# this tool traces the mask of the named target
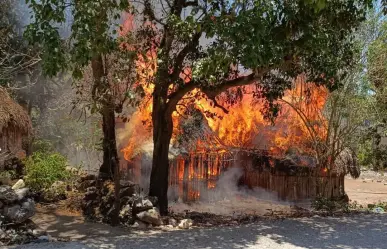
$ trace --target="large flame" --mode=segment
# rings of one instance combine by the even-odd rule
[[[325,139],[327,122],[322,113],[328,93],[326,88],[305,82],[303,76],[299,76],[295,81],[292,90],[288,90],[283,98],[278,101],[282,108],[274,126],[264,119],[263,115],[260,111],[264,106],[264,102],[253,97],[253,86],[245,86],[243,98],[236,104],[227,107],[229,113],[225,114],[223,110],[213,107],[211,100],[203,98],[195,98],[193,102],[195,108],[203,112],[207,111],[216,114],[216,118],[206,116],[208,125],[217,138],[220,145],[226,148],[255,148],[264,149],[274,154],[283,154],[291,148],[296,148],[304,153],[313,154],[312,142]],[[151,128],[152,94],[154,87],[152,80],[157,70],[156,48],[147,53],[145,57],[139,55],[136,65],[138,77],[137,85],[141,85],[145,92],[145,96],[138,109],[129,119],[130,138],[126,147],[121,150],[126,160],[130,161],[139,152],[144,144],[152,140]],[[185,105],[192,104],[192,98],[183,98],[173,114],[174,133],[172,139],[175,139],[179,132],[178,125]],[[120,35],[132,29],[133,18],[128,18]],[[188,82],[191,72],[186,68],[180,76]],[[199,89],[195,89],[187,95],[194,96],[198,93]],[[206,145],[206,141],[199,140],[198,144]]]

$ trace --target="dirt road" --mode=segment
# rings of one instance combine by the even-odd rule
[[[339,218],[323,218],[319,217],[296,219],[290,219],[282,221],[263,221],[252,225],[227,228],[197,229],[185,231],[163,231],[157,230],[145,231],[114,228],[104,224],[87,223],[78,215],[65,214],[46,209],[41,209],[33,219],[36,223],[54,237],[59,237],[80,241],[78,242],[56,243],[48,243],[16,247],[22,249],[54,249],[58,248],[73,249],[104,248],[108,249],[129,248],[143,249],[150,248],[174,248],[178,249],[199,248],[219,249],[226,248],[265,248],[282,249],[311,248],[315,249],[324,248],[343,248],[347,249],[364,248],[387,249],[387,215],[367,215]],[[346,179],[346,190],[351,200],[356,201],[362,205],[382,201],[387,201],[387,185],[384,185],[385,181],[380,182],[375,179],[361,178],[356,180]],[[256,208],[262,210],[275,207],[265,203]],[[244,211],[254,208],[243,203]]]
[[[143,234],[133,233],[115,235],[113,230],[99,230],[99,236],[90,237],[80,242],[54,243],[47,243],[19,246],[18,249],[90,249],[94,248],[105,249],[118,249],[122,248],[151,249],[167,248],[186,249],[238,249],[242,248],[251,249],[297,249],[304,248],[321,249],[326,248],[331,249],[335,248],[356,249],[387,249],[387,215],[360,215],[352,217],[328,218],[319,217],[271,221],[267,220],[244,226],[207,229],[193,229],[181,231],[173,231],[160,233],[149,231]]]

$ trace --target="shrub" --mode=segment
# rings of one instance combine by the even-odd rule
[[[65,181],[71,177],[71,173],[66,170],[67,163],[67,159],[62,155],[58,153],[37,151],[30,156],[25,159],[24,162],[26,169],[25,183],[33,190],[37,191],[41,191],[50,188],[53,183],[57,181]]]
[[[320,196],[318,196],[313,200],[312,204],[312,208],[313,208],[317,211],[323,211],[331,213],[338,211],[345,212],[349,212],[352,210],[356,210],[360,208],[358,204],[356,203],[349,203],[342,199],[341,198],[333,199]]]

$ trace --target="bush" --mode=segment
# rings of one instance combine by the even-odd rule
[[[316,210],[317,211],[323,211],[327,212],[332,213],[336,211],[348,212],[352,209],[358,209],[358,203],[350,204],[343,199],[340,198],[336,199],[332,199],[320,196],[318,196],[313,200],[312,204],[312,208]]]
[[[44,190],[49,189],[54,182],[59,181],[65,181],[71,178],[71,173],[66,170],[67,163],[67,159],[62,155],[58,153],[37,151],[30,156],[25,159],[24,162],[26,169],[26,174],[25,179],[26,185],[35,191],[40,191]]]

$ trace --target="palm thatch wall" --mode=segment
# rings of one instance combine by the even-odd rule
[[[13,100],[4,88],[0,87],[0,147],[1,149],[0,153],[0,157],[10,156],[8,155],[16,156],[23,151],[22,144],[22,139],[29,136],[31,133],[32,127],[30,118],[25,110],[18,104]]]

